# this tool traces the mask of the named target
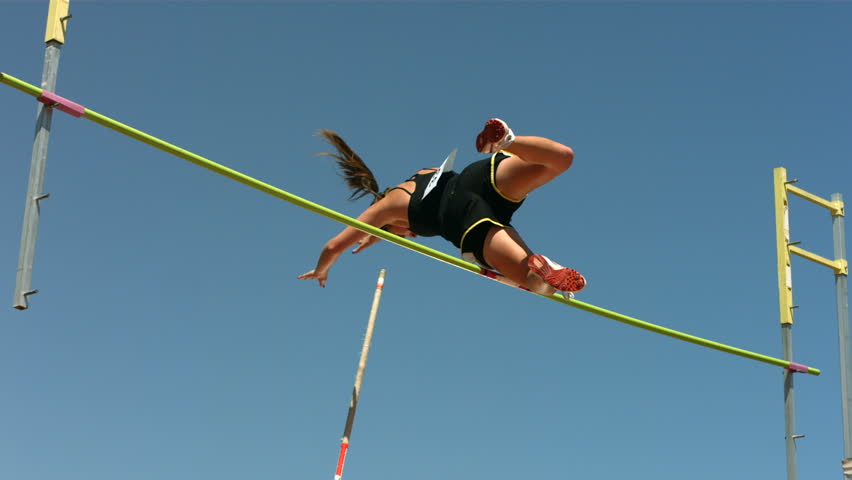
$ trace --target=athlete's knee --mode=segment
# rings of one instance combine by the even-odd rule
[[[564,145],[560,145],[560,146],[555,153],[557,160],[555,163],[555,167],[561,171],[564,171],[570,168],[573,163],[574,157],[574,152],[572,148],[568,146]]]

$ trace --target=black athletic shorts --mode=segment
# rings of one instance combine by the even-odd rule
[[[421,199],[431,174],[415,176],[416,188],[409,205],[409,222],[413,233],[426,236],[439,234],[460,249],[463,257],[467,253],[473,254],[477,261],[487,268],[492,268],[484,259],[483,248],[486,236],[492,226],[509,227],[513,213],[520,207],[524,200],[515,201],[502,194],[497,188],[495,178],[496,169],[500,162],[509,156],[500,151],[488,158],[471,163],[458,174],[452,171],[443,173],[436,188],[427,195],[426,199]]]

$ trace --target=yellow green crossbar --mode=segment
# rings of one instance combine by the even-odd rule
[[[502,283],[517,286],[505,277],[458,258],[425,246],[342,214],[207,159],[93,111],[68,101],[76,109],[82,109],[81,116],[106,127],[253,188],[313,212],[414,251],[471,272],[486,276]],[[788,370],[816,375],[821,374],[819,369],[730,346],[657,325],[557,294],[545,297],[546,298],[597,315],[649,331],[694,344],[788,369]],[[0,82],[40,99],[48,93],[51,103],[58,107],[62,107],[63,98],[4,73],[0,73]]]

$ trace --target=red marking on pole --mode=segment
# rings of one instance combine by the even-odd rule
[[[349,444],[347,443],[342,443],[337,466],[336,473],[336,478],[340,478],[342,475],[346,455]]]

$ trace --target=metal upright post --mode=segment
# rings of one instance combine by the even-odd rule
[[[22,310],[28,308],[28,296],[38,292],[31,287],[33,266],[40,210],[40,201],[49,196],[42,192],[44,180],[50,131],[52,122],[53,107],[38,102],[36,126],[22,232],[20,252],[13,307]],[[41,88],[53,92],[56,85],[61,47],[64,42],[65,24],[68,18],[69,0],[51,0],[49,9],[45,39],[46,47]]]
[[[792,335],[793,313],[791,266],[789,248],[790,240],[786,169],[777,167],[774,171],[774,184],[776,231],[777,259],[780,315],[782,332],[783,359],[793,362],[793,346]],[[784,369],[784,408],[787,480],[797,480],[796,433],[795,405],[794,388],[794,371],[790,369]]]
[[[842,461],[845,478],[852,479],[852,418],[849,417],[852,413],[852,354],[850,354],[850,335],[848,295],[848,273],[836,272],[835,279],[837,302],[838,335],[839,343],[842,410],[844,449],[844,457]],[[834,254],[836,261],[846,261],[844,216],[840,214],[832,216],[833,230]],[[841,194],[837,193],[831,196],[832,201],[842,205],[843,201]]]
[[[784,369],[784,406],[785,428],[786,462],[788,480],[797,480],[797,475],[796,426],[794,384],[794,380],[795,372],[789,369]],[[782,343],[784,359],[792,361],[793,356],[792,333],[792,324],[782,325]]]

